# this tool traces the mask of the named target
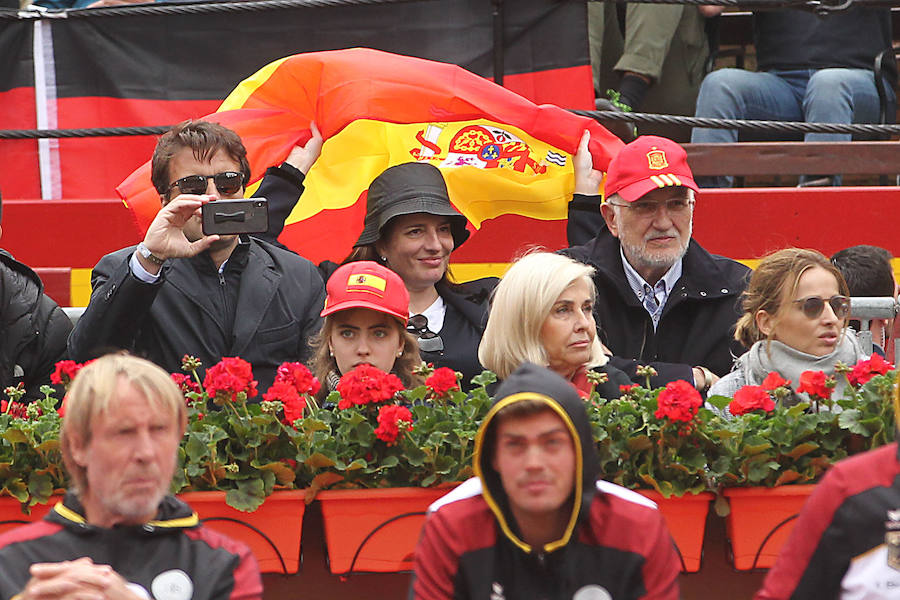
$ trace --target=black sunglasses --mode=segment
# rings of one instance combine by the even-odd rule
[[[417,336],[419,349],[424,352],[438,352],[444,350],[444,345],[441,336],[428,328],[428,318],[421,314],[410,316],[407,326],[407,331]]]
[[[826,299],[817,296],[813,296],[792,301],[801,305],[801,309],[806,316],[811,319],[817,318],[822,314],[826,301],[829,305],[837,318],[842,319],[846,318],[850,312],[851,303],[850,298],[840,295],[836,295]]]
[[[170,194],[173,188],[178,187],[181,193],[197,195],[205,194],[207,189],[207,183],[209,179],[213,180],[216,188],[220,193],[229,195],[237,193],[242,187],[244,183],[244,177],[242,173],[231,171],[227,171],[211,175],[192,175],[181,178],[172,183],[166,193]]]

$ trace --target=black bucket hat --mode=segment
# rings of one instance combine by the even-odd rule
[[[445,181],[439,169],[428,163],[405,163],[388,168],[375,178],[368,190],[367,207],[363,231],[354,246],[357,247],[371,244],[380,239],[382,230],[389,221],[395,217],[403,215],[422,213],[449,217],[455,249],[467,240],[470,234],[466,227],[467,219],[451,205]]]

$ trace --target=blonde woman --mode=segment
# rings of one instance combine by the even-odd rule
[[[478,353],[479,361],[503,380],[525,361],[549,367],[569,381],[582,393],[589,393],[591,386],[586,373],[591,370],[608,374],[608,382],[596,388],[602,397],[617,397],[622,394],[618,386],[632,383],[625,374],[608,364],[608,357],[596,335],[597,328],[593,314],[593,305],[596,293],[592,280],[593,268],[558,254],[546,252],[533,252],[522,257],[513,264],[496,288],[488,320]]]

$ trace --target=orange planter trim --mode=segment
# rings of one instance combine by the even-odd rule
[[[767,568],[773,566],[781,548],[789,537],[800,511],[811,493],[815,489],[815,485],[788,485],[771,488],[756,487],[744,488],[726,488],[722,494],[728,499],[731,510],[726,519],[727,532],[731,547],[735,570],[749,570]]]
[[[405,488],[330,490],[317,493],[316,498],[321,504],[330,570],[333,574],[344,575],[361,572],[400,572],[412,570],[413,555],[425,517],[425,512],[429,505],[450,491],[451,487],[436,488]]]
[[[190,505],[207,527],[234,539],[242,541],[248,545],[255,556],[263,573],[295,573],[299,570],[301,550],[302,522],[305,511],[305,490],[274,491],[256,511],[249,513],[237,510],[225,503],[225,492],[219,491],[182,493],[177,496]]]
[[[705,534],[705,528],[710,502],[716,497],[711,492],[702,492],[698,494],[689,494],[679,497],[666,498],[654,490],[636,490],[640,494],[656,503],[666,522],[668,528],[675,542],[682,565],[682,572],[694,573],[700,570],[702,559],[703,541]]]

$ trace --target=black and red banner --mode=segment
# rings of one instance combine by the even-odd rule
[[[495,54],[493,3],[486,0],[428,0],[377,4],[189,12],[185,13],[131,14],[123,9],[104,17],[104,9],[70,12],[69,18],[21,18],[5,13],[0,17],[0,129],[124,127],[165,125],[211,113],[238,83],[275,59],[302,52],[363,47],[456,64],[482,76],[492,79]],[[569,108],[592,108],[593,100],[583,0],[516,0],[503,3],[503,85],[537,103],[550,103]],[[66,199],[115,197],[115,186],[149,157],[156,142],[153,136],[46,140],[0,140],[0,190],[6,199],[54,198]],[[190,5],[167,3],[155,5],[162,9]]]

